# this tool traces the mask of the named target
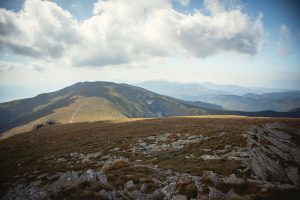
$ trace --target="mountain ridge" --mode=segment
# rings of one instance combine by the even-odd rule
[[[215,115],[234,115],[249,116],[272,117],[300,117],[299,112],[277,112],[273,111],[245,112],[230,110],[224,110],[221,106],[200,101],[191,102],[158,94],[140,87],[134,86],[128,84],[98,81],[96,82],[80,82],[57,91],[53,92],[40,94],[34,97],[4,103],[0,103],[0,132],[9,135],[31,130],[34,125],[41,123],[50,119],[56,120],[62,123],[72,123],[111,120],[123,120],[131,118],[152,118],[168,116],[178,116]]]
[[[249,88],[233,85],[224,85],[209,83],[198,84],[188,83],[182,83],[158,81],[147,81],[142,83],[136,84],[149,90],[161,94],[170,96],[188,101],[201,101],[221,106],[224,110],[232,110],[250,112],[256,112],[268,110],[272,110],[280,112],[288,112],[289,110],[300,106],[300,91],[275,88]]]

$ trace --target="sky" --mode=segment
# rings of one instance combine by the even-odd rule
[[[232,84],[244,86],[296,89],[300,89],[300,18],[299,14],[300,2],[296,0],[149,0],[55,0],[51,1],[31,0],[0,0],[0,101],[4,101],[33,96],[43,92],[48,92],[57,90],[80,81],[109,81],[131,83],[136,83],[151,80],[162,80],[178,82],[210,82],[222,84]]]

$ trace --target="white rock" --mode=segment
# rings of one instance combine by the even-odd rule
[[[203,154],[205,155],[201,155],[200,158],[204,160],[213,160],[220,159],[222,158],[218,156]]]
[[[134,186],[134,182],[131,180],[130,180],[125,183],[124,188],[129,189],[133,187]]]

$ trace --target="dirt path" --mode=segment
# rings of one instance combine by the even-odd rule
[[[69,122],[69,123],[73,123],[74,118],[84,103],[81,103],[74,112]]]

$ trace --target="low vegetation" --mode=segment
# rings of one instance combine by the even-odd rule
[[[61,192],[50,195],[51,199],[59,198],[62,194],[70,199],[76,196],[83,199],[94,198],[102,198],[101,193],[93,194],[93,191],[104,187],[113,189],[121,187],[131,179],[136,187],[141,188],[143,183],[148,183],[149,194],[158,187],[152,182],[153,178],[164,181],[164,177],[154,173],[151,168],[141,166],[156,165],[163,169],[168,169],[201,177],[205,171],[212,171],[220,175],[227,176],[234,173],[238,176],[246,178],[250,176],[241,172],[242,161],[233,159],[214,159],[204,160],[201,156],[215,152],[215,156],[222,156],[218,152],[225,154],[227,150],[242,149],[246,146],[245,131],[252,125],[273,122],[282,122],[293,127],[300,129],[300,119],[252,118],[248,117],[218,116],[207,116],[205,117],[177,117],[150,119],[122,122],[102,122],[63,124],[48,126],[11,137],[0,141],[0,191],[1,197],[20,180],[26,183],[39,178],[43,184],[56,180],[55,174],[70,171],[85,172],[88,168],[97,171],[102,170],[104,161],[114,157],[122,157],[138,163],[140,167],[129,165],[125,162],[120,162],[105,169],[109,185],[102,185],[86,182],[70,187],[64,188]],[[146,140],[152,136],[158,136],[163,133],[172,133],[167,141],[178,140],[184,141],[188,136],[196,137],[197,135],[208,138],[200,143],[188,143],[180,148],[143,154],[138,152],[132,153],[131,149],[137,145],[139,140]],[[178,192],[184,194],[189,193],[190,197],[194,196],[195,189],[190,180],[177,185]],[[219,189],[227,192],[226,186],[219,185]],[[45,179],[40,177],[52,177],[53,180]],[[245,186],[246,190],[251,190],[251,186]],[[242,187],[236,190],[244,190]]]

